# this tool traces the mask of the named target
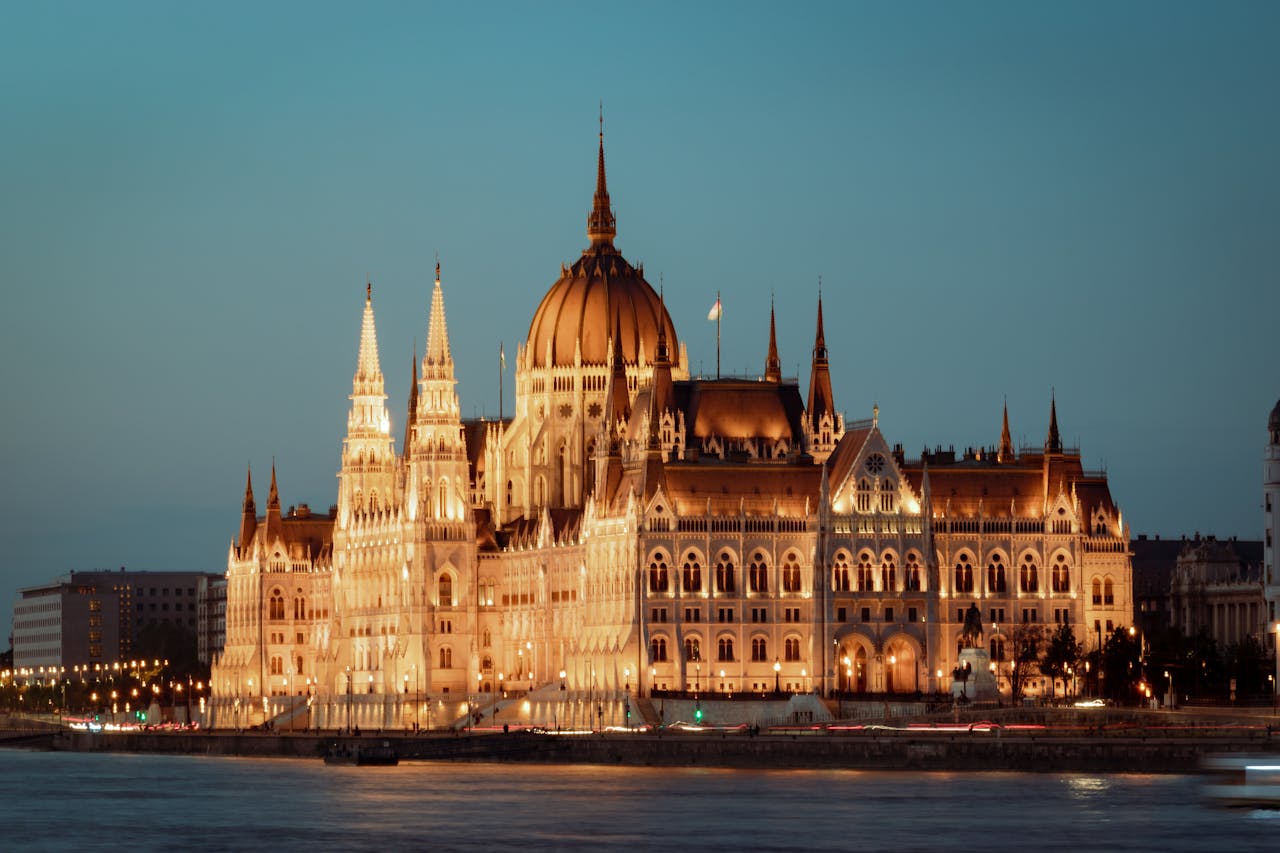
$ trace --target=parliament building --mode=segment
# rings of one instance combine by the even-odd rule
[[[783,375],[772,315],[760,318],[762,371],[755,378],[691,378],[686,350],[660,295],[616,247],[601,135],[587,247],[547,290],[515,359],[515,416],[495,421],[461,418],[439,266],[429,308],[426,351],[415,366],[402,442],[397,449],[379,358],[372,293],[366,290],[335,508],[321,515],[301,505],[282,512],[274,469],[264,516],[258,514],[252,482],[246,484],[240,526],[227,555],[226,646],[212,668],[214,726],[261,722],[378,728],[454,725],[474,717],[555,724],[618,722],[634,705],[650,716],[652,697],[798,696],[891,698],[949,690],[966,609],[977,604],[997,682],[1006,692],[1013,629],[1020,623],[1072,624],[1082,642],[1132,620],[1129,535],[1103,472],[1085,470],[1079,450],[1063,446],[1053,402],[1042,447],[1014,447],[1005,410],[997,441],[984,448],[927,450],[913,459],[881,432],[877,418],[847,421],[836,404],[820,295],[807,388]]]

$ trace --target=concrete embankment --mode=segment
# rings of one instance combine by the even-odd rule
[[[266,757],[319,758],[332,743],[390,742],[403,760],[481,761],[602,764],[645,766],[939,770],[984,770],[1176,773],[1195,772],[1205,754],[1231,752],[1280,753],[1280,740],[1264,730],[1237,735],[1198,736],[1098,735],[1059,736],[994,732],[881,732],[773,734],[699,733],[559,735],[511,732],[406,736],[402,734],[349,736],[283,733],[62,733],[52,740],[54,750],[111,751]]]

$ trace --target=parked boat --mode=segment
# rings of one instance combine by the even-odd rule
[[[384,740],[377,743],[334,743],[328,748],[324,759],[326,764],[368,766],[394,766],[398,764],[398,754],[390,741]]]

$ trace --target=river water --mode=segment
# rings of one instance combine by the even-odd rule
[[[1048,850],[1239,851],[1280,849],[1280,812],[1218,809],[1202,804],[1195,776],[687,769],[406,762],[395,768],[326,766],[318,760],[0,751],[0,848],[11,851],[120,850],[398,850],[475,851],[500,849],[551,850]]]

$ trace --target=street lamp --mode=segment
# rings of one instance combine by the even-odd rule
[[[780,693],[780,673],[781,665],[779,660],[776,657],[773,665],[773,669],[775,674],[775,694]]]

